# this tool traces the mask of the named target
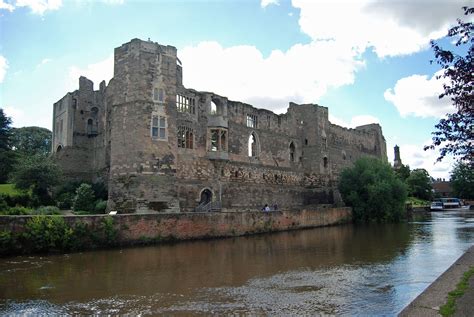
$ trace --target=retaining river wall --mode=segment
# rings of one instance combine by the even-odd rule
[[[121,214],[112,216],[104,215],[63,216],[65,220],[71,227],[80,222],[87,223],[90,228],[101,228],[104,217],[113,217],[113,225],[118,232],[117,239],[117,244],[132,244],[150,240],[158,241],[165,240],[184,240],[210,238],[238,236],[260,233],[281,231],[332,225],[350,222],[352,217],[351,209],[347,207],[330,208],[294,211],[254,212],[185,213],[173,214]],[[13,233],[22,233],[25,229],[25,225],[32,216],[0,216],[0,231],[9,231]]]

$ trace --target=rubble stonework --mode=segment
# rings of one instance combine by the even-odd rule
[[[162,45],[154,42],[135,39],[115,49],[114,76],[107,86],[103,81],[98,91],[93,91],[93,82],[83,77],[79,78],[79,90],[69,93],[53,105],[53,150],[66,175],[73,178],[95,181],[100,178],[107,183],[109,192],[108,209],[122,212],[170,212],[218,209],[229,211],[255,210],[266,204],[288,209],[310,205],[339,203],[340,198],[336,188],[339,173],[360,157],[367,155],[387,160],[385,139],[379,124],[371,124],[349,129],[332,124],[328,119],[328,109],[319,105],[290,103],[287,113],[279,115],[265,109],[259,109],[245,103],[233,101],[211,92],[203,92],[185,88],[182,83],[182,67],[175,47]]]

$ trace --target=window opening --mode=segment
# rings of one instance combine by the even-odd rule
[[[327,168],[328,166],[328,159],[329,158],[325,157],[324,156],[323,161],[324,168]]]
[[[213,101],[211,101],[211,112],[210,110],[211,115],[216,115],[217,113],[217,106],[215,102]]]
[[[166,139],[166,117],[162,116],[152,116],[152,127],[151,131],[152,135],[152,138]]]
[[[184,126],[179,126],[178,129],[178,147],[192,149],[193,147],[193,131],[191,128]]]
[[[210,151],[227,151],[227,130],[225,129],[211,129],[210,132]]]
[[[257,117],[256,115],[248,114],[247,115],[247,127],[253,128],[257,128]]]
[[[195,99],[193,98],[187,97],[180,95],[176,95],[176,103],[177,111],[180,112],[185,112],[193,114],[195,114]]]
[[[290,161],[293,162],[294,162],[295,158],[295,146],[293,142],[291,142],[289,147],[290,153]]]
[[[248,143],[248,156],[251,157],[257,157],[258,153],[257,152],[258,148],[257,139],[254,133],[253,133],[249,136]]]

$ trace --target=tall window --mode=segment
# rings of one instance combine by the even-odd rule
[[[152,128],[151,130],[152,138],[157,139],[166,139],[166,117],[162,116],[152,116]]]
[[[289,147],[290,155],[290,161],[293,162],[295,161],[295,146],[293,142],[291,142]]]
[[[253,128],[257,128],[257,116],[255,115],[247,114],[247,127]]]
[[[248,142],[248,156],[251,157],[257,157],[258,155],[258,141],[256,136],[253,132],[249,137]]]
[[[164,102],[164,92],[163,88],[154,88],[153,91],[153,100],[157,102]]]
[[[227,151],[227,130],[225,129],[211,129],[210,132],[210,146],[209,150],[214,152],[219,151]]]
[[[193,147],[193,140],[194,134],[192,129],[186,126],[179,126],[178,129],[178,147],[192,149]]]
[[[187,97],[180,95],[176,95],[176,103],[177,111],[180,112],[187,112],[193,114],[195,114],[195,99],[193,98]]]
[[[211,115],[216,115],[217,113],[217,106],[215,102],[213,101],[211,101]]]

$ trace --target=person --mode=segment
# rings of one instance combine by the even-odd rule
[[[265,205],[262,210],[265,212],[269,212],[270,210],[270,206],[269,208],[268,204],[265,204]]]

